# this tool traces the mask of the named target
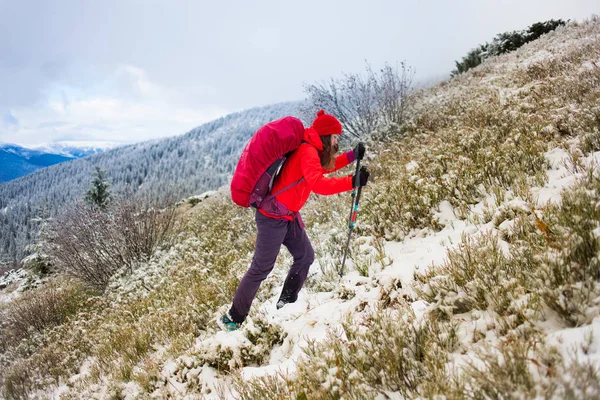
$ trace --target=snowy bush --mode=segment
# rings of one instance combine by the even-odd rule
[[[25,293],[20,297],[9,303],[5,310],[0,311],[4,327],[0,335],[1,347],[5,348],[10,345],[14,345],[22,339],[36,333],[41,334],[47,329],[63,323],[68,317],[73,315],[80,309],[85,306],[86,301],[93,293],[74,280],[56,279],[39,288],[34,289]]]
[[[253,223],[246,210],[218,199],[210,199],[195,206],[172,251],[137,266],[140,271],[146,271],[144,276],[133,275],[115,276],[103,295],[89,300],[88,311],[50,331],[47,338],[36,340],[25,348],[17,347],[0,357],[3,367],[0,376],[1,382],[10,382],[16,393],[26,393],[36,388],[58,383],[60,377],[73,375],[84,360],[91,358],[88,381],[97,382],[108,377],[115,381],[136,381],[142,386],[150,387],[156,380],[156,360],[147,358],[148,353],[154,351],[155,343],[168,343],[164,357],[175,356],[189,349],[198,333],[211,329],[210,321],[214,318],[214,310],[231,300],[239,279],[240,272],[250,264],[253,246]]]
[[[554,347],[548,345],[538,338],[527,340],[519,340],[512,337],[501,341],[495,346],[485,346],[477,350],[476,354],[464,369],[461,379],[465,384],[450,389],[450,395],[474,398],[595,398],[600,395],[599,370],[587,362],[581,362],[577,357],[578,349],[572,349],[572,353],[566,358]]]
[[[344,127],[344,131],[357,138],[367,138],[380,127],[392,124],[400,125],[404,122],[411,100],[410,93],[414,71],[403,62],[399,69],[386,64],[377,74],[368,64],[365,78],[359,74],[348,74],[342,79],[336,80],[332,79],[326,83],[305,85],[305,90],[308,95],[308,103],[302,110],[304,120],[309,124],[315,119],[317,110],[322,109],[338,118]]]
[[[600,309],[595,299],[600,298],[600,239],[599,235],[600,219],[600,176],[597,169],[592,167],[584,176],[577,186],[564,194],[561,207],[549,207],[546,216],[548,228],[547,240],[550,250],[544,258],[544,268],[537,274],[542,284],[541,293],[548,305],[557,312],[570,324],[576,326],[589,323],[600,314]]]
[[[151,207],[135,199],[121,199],[108,205],[106,210],[81,204],[74,206],[53,222],[51,232],[47,240],[47,252],[60,272],[76,277],[97,290],[104,290],[110,279],[120,268],[127,266],[131,267],[134,263],[147,261],[160,246],[169,244],[169,240],[175,220],[174,208],[168,208],[163,210]]]
[[[497,235],[484,235],[475,241],[463,236],[463,241],[459,248],[448,253],[448,261],[438,267],[431,269],[424,274],[417,274],[415,277],[417,284],[415,288],[420,297],[436,305],[434,312],[438,317],[449,320],[453,315],[469,312],[473,310],[492,311],[500,316],[517,315],[514,327],[526,321],[528,313],[523,308],[535,311],[540,309],[535,297],[527,295],[535,268],[539,264],[530,252],[515,252],[507,256],[501,247]]]
[[[240,331],[234,333],[220,332],[215,336],[196,345],[191,356],[193,360],[192,367],[201,367],[206,365],[225,372],[246,366],[261,366],[267,361],[274,346],[281,344],[286,336],[280,326],[269,323],[259,316],[249,320]]]

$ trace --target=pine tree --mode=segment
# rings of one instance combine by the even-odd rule
[[[50,258],[46,252],[49,246],[48,239],[51,235],[50,224],[52,220],[49,216],[45,201],[44,201],[38,211],[37,216],[31,219],[31,222],[37,225],[37,231],[35,241],[25,247],[25,252],[30,254],[22,260],[24,267],[38,276],[43,276],[47,274],[51,271],[52,265]]]
[[[109,203],[111,199],[111,194],[109,189],[110,185],[106,176],[106,171],[102,170],[100,167],[96,166],[95,171],[94,177],[92,181],[91,186],[85,197],[85,201],[92,207],[97,207],[103,210],[105,210]]]
[[[495,36],[492,43],[486,43],[472,50],[460,61],[455,61],[456,69],[451,72],[451,76],[456,76],[465,72],[481,64],[486,58],[503,54],[514,51],[529,42],[537,39],[542,35],[552,31],[561,25],[565,25],[565,21],[552,19],[548,21],[536,23],[530,26],[527,30],[513,31],[501,33]]]

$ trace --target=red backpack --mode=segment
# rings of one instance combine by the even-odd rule
[[[243,149],[232,179],[230,187],[233,202],[239,206],[259,208],[263,209],[272,215],[288,215],[287,207],[275,200],[275,196],[301,182],[303,179],[296,181],[274,194],[269,194],[274,181],[289,153],[298,148],[302,142],[305,128],[299,119],[289,116],[271,122],[260,128],[252,137]]]

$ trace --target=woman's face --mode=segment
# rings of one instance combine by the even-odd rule
[[[333,134],[335,135],[331,135],[331,144],[332,152],[336,155],[339,150],[339,143],[338,145],[340,135]]]

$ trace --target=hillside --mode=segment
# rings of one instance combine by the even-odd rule
[[[88,190],[95,165],[106,170],[114,194],[132,193],[160,201],[167,199],[177,199],[217,188],[226,183],[232,173],[244,143],[264,123],[295,112],[298,103],[289,102],[235,113],[205,124],[183,135],[116,148],[78,160],[45,168],[24,177],[0,185],[0,262],[19,260],[25,255],[24,249],[36,235],[38,227],[30,221],[39,214],[44,207],[48,216],[55,216],[59,210],[83,197]]]
[[[600,17],[579,23],[572,22],[511,53],[493,58],[464,74],[417,93],[410,120],[401,131],[378,132],[367,144],[372,179],[364,190],[347,272],[341,280],[337,274],[347,235],[348,194],[327,197],[313,196],[301,212],[317,258],[298,301],[278,311],[274,308],[292,257],[283,249],[272,274],[263,283],[242,330],[230,333],[219,330],[214,321],[227,309],[237,284],[251,262],[256,231],[252,211],[234,206],[227,190],[213,192],[194,206],[187,203],[179,207],[180,223],[176,244],[157,253],[149,263],[123,267],[104,294],[93,296],[68,279],[55,283],[75,301],[56,301],[75,306],[63,323],[28,334],[16,343],[8,340],[18,332],[0,323],[4,339],[0,343],[0,377],[5,397],[55,398],[318,399],[486,398],[600,398],[600,141]],[[49,298],[52,289],[44,286],[1,306],[6,320],[15,319],[36,298]]]

